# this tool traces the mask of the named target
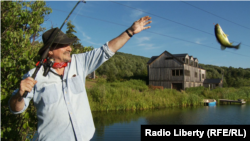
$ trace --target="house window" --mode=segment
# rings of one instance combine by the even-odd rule
[[[183,70],[180,70],[180,76],[183,76]]]
[[[190,60],[190,65],[193,66],[193,62],[194,61]]]
[[[185,76],[190,76],[190,71],[188,70],[184,70]]]
[[[196,61],[195,63],[195,67],[198,67],[198,63]]]
[[[195,72],[195,76],[197,79],[198,74],[197,76],[197,72]]]
[[[176,70],[176,76],[179,76],[179,70]]]
[[[204,79],[204,74],[202,74],[202,78]]]
[[[185,58],[185,64],[188,64],[188,60],[189,59]]]
[[[180,69],[176,70],[172,70],[172,76],[183,76],[183,70],[178,70]]]
[[[172,76],[175,76],[175,70],[172,70]]]

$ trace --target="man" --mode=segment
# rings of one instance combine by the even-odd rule
[[[113,56],[115,52],[121,48],[133,35],[138,33],[145,29],[151,28],[150,26],[144,27],[151,22],[149,16],[146,16],[133,23],[133,25],[117,37],[106,43],[101,48],[95,49],[89,52],[80,54],[74,54],[70,57],[71,48],[69,45],[76,39],[72,38],[68,38],[63,32],[59,31],[58,36],[54,41],[50,51],[49,51],[48,56],[54,59],[55,63],[45,78],[43,75],[44,67],[41,67],[36,76],[36,80],[30,77],[34,73],[35,68],[31,70],[26,74],[20,84],[20,88],[13,92],[9,102],[10,110],[12,113],[17,114],[21,113],[27,109],[27,108],[32,97],[37,110],[38,126],[38,137],[40,141],[75,141],[73,140],[82,141],[90,140],[93,136],[95,129],[91,112],[85,88],[85,79],[87,75],[95,70],[103,63]],[[51,43],[55,34],[60,29],[55,28],[45,32],[43,35],[44,46],[38,51],[41,56],[48,47],[47,44]],[[29,92],[26,98],[21,98],[25,91]]]

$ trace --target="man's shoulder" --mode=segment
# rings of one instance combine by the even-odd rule
[[[28,78],[26,77],[31,77],[35,71],[36,70],[36,66],[35,68],[33,68],[27,72],[27,73],[23,75],[23,79]],[[43,66],[41,67],[40,67],[39,71],[43,70],[42,71],[44,70]]]

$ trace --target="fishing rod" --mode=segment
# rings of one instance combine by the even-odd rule
[[[87,2],[83,0],[79,0],[72,10],[71,11],[63,23],[60,28],[57,32],[55,36],[49,46],[44,53],[43,52],[42,58],[38,65],[36,67],[35,71],[32,76],[32,77],[34,80],[37,74],[40,69],[40,67],[44,64],[44,60],[45,60],[51,47],[51,46],[53,43],[59,32],[59,30],[60,32],[62,28],[70,16],[71,14],[75,9],[80,2],[86,3]],[[52,61],[48,60],[47,59],[48,63],[47,67],[50,67],[48,68],[52,67],[53,63]],[[25,91],[25,92],[22,97],[26,98],[28,93],[28,91]],[[49,70],[45,71],[44,76],[46,76],[48,72],[48,71]]]

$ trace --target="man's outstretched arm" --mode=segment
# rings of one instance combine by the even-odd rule
[[[124,32],[117,37],[113,39],[110,41],[109,41],[108,45],[110,50],[115,53],[117,51],[131,38],[125,30]],[[152,22],[151,20],[150,22],[151,17],[147,16],[140,18],[139,20],[135,21],[131,27],[127,29],[130,34],[133,35],[138,33],[145,29],[151,28],[149,27],[151,26],[143,27],[146,25]]]

